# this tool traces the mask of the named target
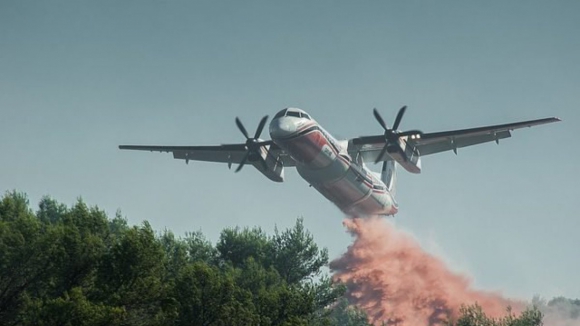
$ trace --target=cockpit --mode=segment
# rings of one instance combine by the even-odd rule
[[[300,129],[306,126],[311,126],[314,121],[306,112],[300,109],[296,108],[285,108],[277,113],[271,121],[270,124],[270,135],[272,139],[289,137],[295,133]]]
[[[309,120],[312,120],[310,116],[305,112],[303,110],[292,108],[287,108],[278,112],[274,117],[274,119],[284,117],[284,116],[301,118],[305,118]]]

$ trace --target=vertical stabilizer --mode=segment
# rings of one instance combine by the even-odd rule
[[[383,164],[381,174],[381,180],[387,187],[390,193],[394,196],[395,192],[396,174],[396,165],[397,163],[393,160],[387,160],[389,161],[384,161]]]

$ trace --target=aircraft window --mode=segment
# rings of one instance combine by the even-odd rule
[[[305,113],[302,113],[302,117],[307,119],[310,120],[311,119],[309,115]]]
[[[278,112],[274,117],[274,119],[277,118],[283,117],[286,113],[287,110],[282,110]]]
[[[300,117],[300,112],[290,111],[288,111],[286,115],[287,116]]]

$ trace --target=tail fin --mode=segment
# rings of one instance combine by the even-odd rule
[[[390,160],[388,161],[384,161],[383,163],[381,175],[381,180],[387,187],[390,193],[394,196],[395,192],[396,176],[396,164],[397,164],[394,160]]]

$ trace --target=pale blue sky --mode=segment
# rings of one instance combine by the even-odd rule
[[[71,205],[78,196],[112,214],[119,208],[132,224],[147,220],[157,229],[169,228],[179,234],[200,228],[214,241],[224,227],[258,225],[268,231],[292,225],[300,215],[321,245],[328,247],[334,259],[352,242],[341,224],[342,214],[300,178],[294,170],[286,171],[287,183],[275,184],[248,167],[236,175],[224,165],[192,162],[188,166],[166,154],[118,151],[118,144],[216,144],[243,141],[233,121],[238,115],[251,131],[262,116],[290,106],[303,108],[338,139],[382,133],[371,112],[376,106],[391,123],[400,105],[410,106],[400,128],[418,128],[428,132],[556,116],[564,122],[514,132],[512,139],[462,150],[423,158],[423,175],[399,173],[398,198],[401,207],[395,223],[414,234],[430,250],[444,256],[454,269],[471,274],[479,288],[501,291],[507,295],[528,298],[534,295],[580,297],[580,249],[577,176],[580,153],[575,144],[580,115],[580,1],[420,1],[138,1],[0,1],[0,191],[15,189],[27,192],[34,206],[46,194]]]

